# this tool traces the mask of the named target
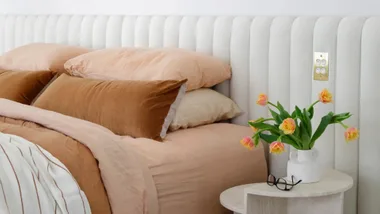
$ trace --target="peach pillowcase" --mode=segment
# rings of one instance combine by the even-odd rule
[[[91,50],[81,47],[58,44],[48,43],[32,43],[10,50],[0,57],[0,69],[6,70],[23,71],[42,71],[40,70],[51,71],[61,73],[65,72],[64,63],[68,60],[75,57],[89,52]]]
[[[71,75],[94,79],[123,80],[177,80],[188,79],[187,85],[187,91],[205,87],[211,87],[224,81],[231,78],[231,67],[226,63],[221,60],[211,56],[197,52],[189,51],[183,49],[167,48],[155,49],[133,48],[114,48],[99,50],[84,54],[69,60],[65,63],[64,67]]]

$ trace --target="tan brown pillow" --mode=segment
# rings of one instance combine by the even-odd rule
[[[33,105],[37,107],[53,111],[99,124],[109,129],[119,135],[127,135],[138,138],[139,137],[148,138],[160,141],[165,137],[168,128],[174,117],[176,108],[180,101],[186,90],[185,86],[186,80],[150,81],[108,81],[78,78],[62,74],[43,92]]]
[[[187,86],[187,90],[189,91],[204,87],[211,87],[224,81],[231,77],[231,69],[229,65],[218,58],[197,52],[180,49],[163,48],[159,49],[129,48],[114,48],[110,49],[104,49],[95,51],[73,58],[65,63],[65,68],[71,75],[94,79],[123,80],[174,80],[188,79]]]
[[[68,60],[75,57],[89,52],[87,48],[80,47],[48,43],[33,43],[31,44],[25,45],[11,50],[7,52],[2,56],[0,56],[0,69],[6,70],[27,71],[38,71],[45,70],[52,71],[60,73],[65,72],[64,63]]]
[[[53,72],[49,71],[36,71],[30,72],[8,71],[0,71],[0,98],[3,98],[15,101],[21,103],[29,105],[46,85],[47,85],[54,76]]]

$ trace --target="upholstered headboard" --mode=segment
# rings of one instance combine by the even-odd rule
[[[320,152],[321,162],[327,166],[349,173],[355,179],[355,186],[346,195],[345,214],[370,214],[379,214],[380,180],[380,144],[377,139],[377,133],[380,129],[380,118],[377,113],[380,103],[379,82],[380,74],[380,18],[372,17],[196,17],[162,16],[48,16],[8,15],[0,17],[0,54],[20,45],[35,42],[49,42],[84,46],[97,49],[108,47],[133,46],[138,47],[178,47],[211,54],[231,63],[233,70],[232,80],[217,86],[217,90],[231,97],[246,113],[232,121],[237,124],[246,125],[248,120],[267,115],[267,110],[255,104],[256,96],[262,92],[267,93],[272,101],[280,100],[287,109],[296,105],[305,106],[317,98],[317,93],[323,88],[329,88],[334,94],[334,104],[319,105],[315,112],[316,119],[331,110],[339,112],[349,111],[354,114],[349,123],[360,128],[361,134],[359,142],[345,144],[341,126],[330,127],[316,145]],[[312,61],[314,52],[328,52],[330,63],[330,80],[325,82],[312,81]],[[270,167],[273,174],[285,176],[287,154],[270,157]],[[316,126],[319,120],[312,125]]]

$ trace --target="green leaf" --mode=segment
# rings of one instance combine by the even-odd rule
[[[308,113],[304,107],[303,112],[304,120],[307,130],[309,136],[313,135],[312,134],[312,127],[310,118],[309,113],[309,111]]]
[[[302,148],[306,148],[306,147],[308,148],[310,144],[310,139],[311,137],[308,132],[307,129],[303,123],[301,123],[300,126],[301,131],[300,135],[302,136],[300,136],[302,143]]]
[[[277,102],[277,106],[280,112],[280,115],[282,119],[283,120],[287,118],[288,118],[292,117],[290,115],[284,108],[280,103],[281,102]]]
[[[342,122],[342,121],[347,119],[351,117],[353,115],[349,113],[340,113],[342,114],[337,114],[333,116],[331,122],[330,122],[331,124],[336,123]]]
[[[295,119],[297,115],[296,114],[296,110],[294,110],[291,115],[292,118]]]
[[[277,112],[274,111],[269,108],[270,111],[272,116],[275,120],[277,124],[281,124],[282,122],[282,120]]]
[[[260,133],[259,135],[261,139],[263,139],[265,142],[270,143],[271,143],[277,140],[279,136],[277,135],[271,135]]]
[[[255,147],[257,147],[259,143],[259,139],[260,139],[259,135],[256,135],[255,140],[254,138]]]
[[[297,149],[301,149],[300,148],[299,142],[298,144],[297,141],[289,135],[286,135],[282,136],[282,142],[283,142],[292,146]]]
[[[249,124],[250,125],[256,128],[261,130],[265,129],[268,130],[275,129],[277,128],[273,125],[267,124],[263,122],[258,122],[254,121],[256,122],[248,122]]]
[[[295,132],[293,133],[295,136],[299,136],[300,131],[300,127],[299,127],[297,118],[293,119],[295,120],[296,126]]]
[[[317,129],[312,137],[310,147],[311,148],[313,147],[315,142],[323,133],[326,129],[328,125],[329,125],[334,114],[334,113],[331,112],[322,118],[320,123]]]
[[[300,138],[296,136],[292,135],[284,135],[289,138],[293,141],[298,145],[302,145],[302,142]]]
[[[302,122],[304,120],[301,109],[297,106],[295,106],[295,110],[297,118],[299,118]]]
[[[309,116],[310,120],[313,118],[314,114],[314,108],[312,105],[308,110],[308,111],[310,115]]]

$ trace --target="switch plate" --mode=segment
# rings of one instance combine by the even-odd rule
[[[329,77],[329,64],[328,53],[326,52],[316,52],[314,53],[313,68],[313,72],[314,80],[323,81],[328,81]]]

